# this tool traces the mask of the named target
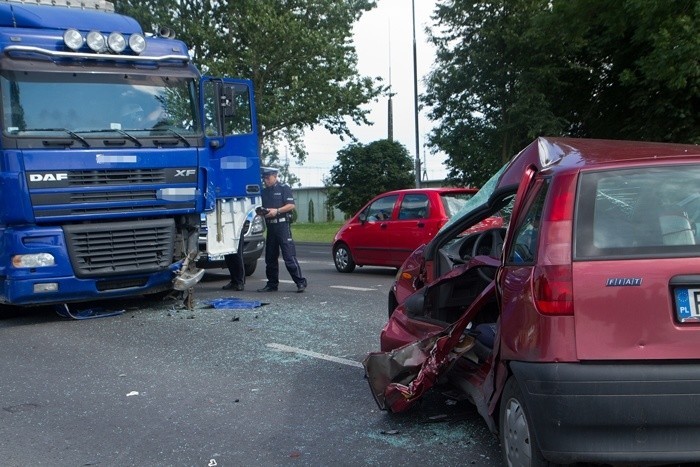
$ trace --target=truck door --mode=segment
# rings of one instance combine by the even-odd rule
[[[202,165],[206,166],[205,207],[208,232],[207,239],[207,250],[210,255],[223,255],[236,251],[247,212],[255,202],[259,202],[260,190],[260,165],[258,151],[257,118],[255,108],[252,81],[239,79],[202,77],[200,84],[200,92],[204,137],[204,147],[202,155]]]

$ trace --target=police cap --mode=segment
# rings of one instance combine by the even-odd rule
[[[262,176],[275,175],[277,175],[279,171],[277,168],[271,167],[261,167]]]

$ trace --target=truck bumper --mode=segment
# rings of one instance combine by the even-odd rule
[[[1,282],[0,302],[19,306],[34,305],[43,305],[98,300],[131,296],[157,292],[172,289],[172,281],[175,276],[174,270],[179,269],[179,263],[170,269],[160,272],[147,275],[140,275],[120,276],[99,280],[70,277],[21,278],[17,279],[7,277]],[[55,284],[55,291],[37,292],[37,285],[40,290],[47,288],[45,284]]]
[[[548,460],[558,463],[585,462],[623,462],[627,463],[654,462],[665,463],[699,461],[700,454],[700,363],[633,362],[629,363],[539,363],[511,362],[511,368],[520,386],[542,452]]]

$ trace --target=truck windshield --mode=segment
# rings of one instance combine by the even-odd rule
[[[128,132],[138,135],[140,131],[167,130],[182,135],[189,136],[201,134],[196,102],[196,87],[194,78],[120,74],[22,72],[3,70],[0,74],[0,88],[2,103],[2,123],[4,134],[17,137],[33,137],[55,133]]]

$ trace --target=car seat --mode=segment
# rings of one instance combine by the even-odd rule
[[[688,218],[682,213],[676,213],[671,212],[663,213],[658,217],[664,246],[665,245],[695,245],[695,238],[691,224]]]

